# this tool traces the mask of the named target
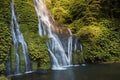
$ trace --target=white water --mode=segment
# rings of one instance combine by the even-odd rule
[[[68,39],[68,57],[69,65],[71,65],[72,59],[72,33],[69,28],[68,30],[70,34],[70,37]]]
[[[56,70],[56,69],[60,70],[58,69],[62,70],[60,69],[65,69],[64,66],[69,66],[73,63],[71,63],[72,59],[72,34],[70,30],[68,30],[69,32],[70,37],[68,39],[67,49],[68,49],[66,53],[65,51],[62,44],[64,42],[61,42],[61,41],[58,36],[58,35],[53,32],[55,27],[53,23],[54,22],[55,22],[53,18],[52,19],[44,3],[44,0],[33,0],[35,7],[38,17],[39,25],[38,23],[39,27],[38,25],[39,30],[39,34],[40,36],[44,35],[48,35],[49,39],[50,39],[48,43],[47,42],[48,48],[48,50],[50,54],[52,63],[52,69]]]
[[[77,50],[78,50],[82,51],[83,49],[82,50],[82,45],[78,40],[78,38],[75,38],[74,43],[74,52],[75,54]]]
[[[25,64],[25,70],[26,68],[25,72],[28,72],[32,70],[29,58],[28,54],[28,50],[27,45],[24,39],[23,35],[20,30],[19,25],[17,21],[17,20],[14,9],[14,0],[12,0],[11,8],[12,14],[12,28],[11,26],[12,32],[12,36],[15,50],[15,56],[16,54],[15,60],[16,58],[15,63],[15,74],[20,74],[21,73],[20,70],[20,65],[21,67],[20,62],[20,58],[19,53],[20,55],[19,51],[19,47],[21,44],[23,53],[24,56]]]
[[[75,38],[74,47],[74,53],[76,53],[77,49],[78,40],[79,39]]]

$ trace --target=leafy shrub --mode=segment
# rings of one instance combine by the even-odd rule
[[[71,0],[46,0],[47,7],[48,7],[52,14],[55,19],[56,20],[60,23],[66,23],[70,22],[71,17],[69,9],[71,2]]]
[[[80,29],[78,33],[79,35],[80,33],[79,37],[80,35],[80,40],[86,42],[96,42],[98,38],[99,40],[100,36],[104,34],[101,28],[102,27],[92,26],[85,26],[81,28]]]
[[[3,74],[5,70],[5,66],[3,62],[1,65],[0,63],[0,74]]]
[[[8,53],[11,46],[11,37],[10,30],[6,24],[1,22],[0,25],[0,62],[5,62],[8,58]]]
[[[88,62],[101,62],[108,61],[119,60],[120,54],[120,50],[117,48],[120,47],[120,42],[119,37],[120,39],[119,32],[113,31],[113,23],[108,20],[104,20],[104,22],[102,21],[96,24],[93,25],[95,26],[85,26],[81,28],[80,29],[78,33],[80,39],[83,44],[84,48],[83,52],[84,50],[85,60]],[[119,58],[117,60],[116,58],[114,59],[112,58],[117,57]]]
[[[9,80],[4,76],[0,76],[0,80]]]
[[[38,34],[38,20],[36,12],[34,6],[33,2],[30,0],[15,0],[15,10],[17,17],[18,22],[20,26],[20,29],[23,34],[26,41],[29,39],[29,34],[30,36],[33,32],[34,33]]]
[[[10,27],[11,17],[10,7],[11,9],[10,4],[11,1],[9,0],[3,0],[5,1],[0,1],[0,74],[3,74],[5,69],[5,65],[4,65],[7,60],[8,60],[9,56],[8,56],[10,52],[9,53],[12,44],[11,33]],[[3,77],[1,78],[0,79],[1,80],[7,80],[3,78]]]
[[[84,55],[82,51],[78,50],[75,52],[77,53],[73,53],[72,58],[73,65],[74,64],[80,64],[85,62],[84,57]]]
[[[39,36],[34,36],[34,40],[30,41],[29,42],[28,47],[29,45],[29,51],[31,59],[32,60],[37,63],[37,67],[40,68],[38,67],[44,66],[44,67],[50,64],[50,60],[48,52],[48,48],[47,47],[46,42],[48,39],[48,38],[44,36],[45,37],[41,37],[38,35]]]

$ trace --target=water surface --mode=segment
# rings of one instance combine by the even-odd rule
[[[49,73],[40,74],[42,73],[36,73],[26,74],[18,76],[12,77],[12,80],[120,80],[120,64],[88,64],[85,66],[76,66],[70,67],[66,70],[51,70],[47,72]]]

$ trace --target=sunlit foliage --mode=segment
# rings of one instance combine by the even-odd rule
[[[114,61],[120,61],[120,52],[119,48],[120,44],[120,25],[119,21],[120,17],[120,7],[119,9],[120,1],[118,0],[63,0],[65,1],[61,0],[57,1],[58,0],[50,0],[51,2],[51,3],[47,4],[52,14],[55,18],[57,20],[62,24],[67,25],[71,30],[74,36],[78,36],[79,37],[79,41],[82,42],[83,46],[83,51],[85,58],[86,62],[95,62]],[[62,11],[66,12],[69,12],[69,14],[67,14],[68,18],[62,17],[64,15],[66,16],[67,15],[61,13],[63,12],[60,10],[58,9],[63,8],[64,10]],[[59,11],[54,11],[54,9],[57,10]],[[53,1],[55,3],[52,3]],[[54,12],[54,13],[52,12],[53,10]],[[68,5],[70,6],[65,6]],[[60,16],[59,18],[57,17]],[[59,13],[60,11],[60,15]],[[81,53],[80,51],[79,53]],[[67,2],[68,1],[70,2]],[[66,21],[63,21],[64,20]]]

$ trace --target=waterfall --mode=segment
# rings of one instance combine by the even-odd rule
[[[28,50],[27,45],[24,39],[23,35],[20,30],[19,25],[17,21],[17,20],[14,9],[14,0],[12,0],[11,8],[12,16],[12,28],[11,26],[12,32],[12,36],[15,50],[15,74],[20,74],[21,73],[20,70],[20,57],[19,48],[20,44],[22,47],[22,51],[24,56],[25,64],[25,70],[26,68],[25,72],[27,73],[31,71],[32,70],[29,57],[28,54]]]
[[[72,33],[69,28],[68,30],[70,34],[70,37],[68,39],[68,53],[69,65],[71,64],[72,60]]]
[[[74,40],[73,44],[74,42],[74,52],[75,54],[77,50],[83,51],[82,50],[82,46],[81,42],[79,42],[77,37],[75,37]]]
[[[50,53],[52,64],[52,69],[64,69],[64,66],[69,66],[73,63],[71,63],[72,59],[72,34],[70,30],[68,29],[69,34],[70,36],[68,38],[67,49],[67,53],[63,46],[64,45],[61,45],[65,43],[61,41],[59,37],[54,31],[55,31],[55,27],[53,23],[55,23],[55,20],[52,18],[45,5],[44,0],[33,0],[35,7],[36,12],[37,12],[39,24],[38,23],[39,33],[40,36],[44,35],[48,35],[49,39],[50,39],[47,44],[49,53]]]
[[[74,53],[76,53],[77,49],[78,39],[76,37],[74,44]]]

